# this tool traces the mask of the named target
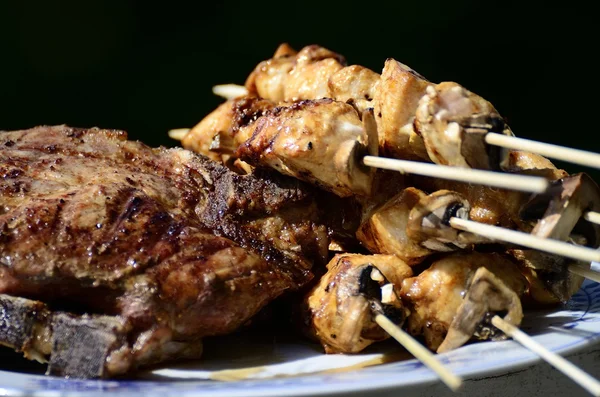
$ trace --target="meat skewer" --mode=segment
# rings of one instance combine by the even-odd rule
[[[385,339],[388,335],[393,337],[419,360],[433,370],[448,387],[455,391],[460,387],[462,380],[442,365],[431,353],[399,327],[408,316],[408,310],[404,307],[397,294],[404,279],[412,275],[412,269],[395,255],[374,255],[338,254],[329,262],[327,273],[320,279],[318,284],[310,291],[305,300],[305,319],[310,335],[320,341],[327,353],[357,353],[375,341]]]
[[[482,143],[500,148],[527,151],[563,161],[595,168],[600,168],[600,154],[592,152],[514,137],[512,133],[490,130],[478,135]],[[405,65],[393,60],[388,60],[381,77],[381,81],[374,82],[372,77],[361,80],[372,83],[370,89],[374,94],[371,99],[377,95],[378,91],[387,91],[392,95],[421,95],[425,93],[425,85],[430,83]],[[356,84],[361,81],[360,73],[365,74],[364,68],[354,65],[340,69],[330,69],[330,85],[336,88],[330,88],[329,92],[321,90],[320,97],[330,95],[335,99],[345,101],[349,99],[357,101],[366,101],[357,94],[364,94],[367,89],[358,90],[354,87],[343,90],[343,94],[340,93],[339,82],[347,85]],[[233,84],[219,85],[214,87],[213,92],[227,99],[250,94],[248,87],[254,87],[262,97],[278,100],[295,98],[291,94],[273,98],[258,85],[251,76],[245,87]],[[266,74],[273,66],[267,61],[260,64],[253,74],[261,76],[261,67]],[[293,71],[291,56],[298,54],[288,51],[285,55],[288,72]],[[315,99],[318,91],[303,91],[304,96],[295,96],[304,99]],[[399,87],[395,87],[389,90],[385,84],[394,84],[395,77],[400,77],[397,81],[403,80]],[[279,73],[276,84],[286,86],[285,78]],[[399,134],[404,135],[409,139],[411,131],[404,131]],[[394,134],[398,133],[398,128],[403,128],[404,124],[395,126]],[[401,106],[414,107],[411,103],[402,102]],[[355,80],[345,76],[349,74],[355,74]],[[277,52],[271,63],[282,54]],[[261,78],[266,81],[270,76],[266,75]],[[318,67],[314,68],[322,72],[323,68]],[[335,78],[340,75],[346,78]],[[377,73],[369,72],[378,77]],[[386,101],[390,97],[384,96]],[[409,141],[404,143],[410,146]],[[327,50],[321,49],[321,53]],[[426,156],[418,156],[426,159]],[[412,159],[405,157],[401,157],[405,159]]]
[[[259,92],[260,97],[278,101],[294,99],[314,99],[323,97],[325,93],[337,92],[329,97],[350,102],[356,109],[365,110],[369,108],[371,100],[375,102],[375,113],[381,117],[381,109],[389,104],[388,97],[397,97],[399,91],[381,89],[387,87],[383,82],[383,76],[392,79],[395,73],[409,78],[412,89],[406,85],[401,88],[402,93],[407,92],[407,87],[419,95],[406,95],[400,99],[411,103],[399,109],[404,113],[396,118],[396,113],[387,111],[382,112],[393,117],[384,122],[377,119],[379,133],[380,149],[385,155],[387,147],[380,145],[390,138],[394,140],[397,133],[402,145],[410,148],[417,158],[434,161],[439,164],[458,165],[469,168],[495,169],[505,167],[507,159],[495,154],[490,154],[487,139],[494,132],[502,132],[506,135],[512,135],[509,129],[488,102],[453,83],[431,85],[417,74],[395,61],[387,61],[378,88],[373,85],[375,74],[360,67],[344,67],[342,59],[323,49],[313,48],[296,53],[288,48],[283,48],[276,57],[261,65],[249,79],[246,86],[266,88],[265,94]],[[443,147],[444,141],[439,139],[449,127],[454,128],[455,139],[450,141],[448,147]],[[494,277],[478,270],[475,279],[494,284]],[[457,339],[458,343],[471,333],[458,327]],[[394,134],[386,133],[386,128],[379,128],[386,123],[396,125],[391,130]],[[443,115],[437,124],[430,122],[430,116]],[[417,107],[414,122],[408,124],[413,107]],[[459,220],[450,217],[448,224],[453,227]],[[505,301],[503,297],[500,302],[515,302],[514,297]],[[549,185],[545,185],[538,193],[546,191]],[[593,219],[594,212],[583,216]],[[287,84],[288,73],[293,83]],[[346,86],[339,82],[350,81]],[[326,82],[334,87],[327,89]],[[530,192],[531,186],[523,189]],[[514,317],[519,318],[517,310]],[[300,66],[296,69],[296,60]],[[591,250],[584,250],[585,255]],[[466,314],[471,309],[464,309]]]

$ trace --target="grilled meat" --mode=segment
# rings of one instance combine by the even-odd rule
[[[205,156],[217,162],[223,162],[223,155],[232,155],[239,145],[250,136],[239,136],[240,128],[253,122],[268,110],[277,106],[274,102],[254,97],[240,97],[225,102],[207,116],[184,136],[181,142],[183,147]]]
[[[385,63],[374,97],[375,111],[378,129],[380,150],[385,156],[403,159],[418,160],[429,160],[423,148],[422,138],[414,132],[413,123],[420,98],[424,95],[427,87],[430,83],[423,77],[409,67],[395,60],[390,58]]]
[[[284,43],[277,50],[275,56],[271,59],[261,62],[250,75],[245,84],[250,94],[276,102],[309,99],[317,99],[329,97],[329,78],[345,66],[345,61],[342,56],[322,47],[316,45],[306,46],[297,53]]]
[[[353,195],[370,195],[373,176],[375,171],[361,164],[362,157],[367,154],[377,155],[376,128],[372,112],[365,112],[361,117],[353,107],[347,104],[329,99],[296,102],[288,106],[281,106],[267,112],[253,123],[240,129],[239,135],[249,138],[239,146],[235,155],[251,164],[269,166],[284,174],[312,183],[341,197]]]
[[[361,159],[364,154],[377,154],[377,132],[372,112],[366,111],[361,116],[352,105],[327,99],[282,103],[277,106],[272,102],[254,97],[242,97],[227,101],[205,118],[185,136],[182,142],[183,146],[217,160],[221,154],[232,155],[253,165],[270,167],[280,172],[314,184],[343,197],[355,194],[364,196],[370,194],[374,170],[362,166]]]
[[[116,339],[123,332],[131,343],[123,346],[119,359],[122,365],[106,361],[94,376],[105,377],[128,371],[148,362],[136,352],[163,345],[196,342],[203,336],[227,333],[239,327],[267,303],[286,290],[299,288],[312,279],[312,265],[326,263],[328,239],[326,227],[320,223],[312,189],[298,181],[262,171],[260,175],[240,176],[205,158],[181,149],[152,149],[140,143],[127,141],[125,132],[94,129],[84,130],[59,126],[0,133],[0,172],[4,181],[0,188],[0,294],[36,299],[49,306],[52,319],[62,312],[93,313],[113,317],[121,326],[114,329]],[[69,336],[54,329],[49,368],[63,367],[57,373],[76,377],[89,375],[55,361],[75,347],[63,340]],[[19,311],[4,309],[3,316],[9,322]],[[20,348],[7,340],[7,334],[0,334],[0,342]],[[74,316],[76,322],[87,321],[85,316]]]

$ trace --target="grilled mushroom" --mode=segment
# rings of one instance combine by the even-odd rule
[[[309,293],[306,299],[307,320],[311,335],[320,341],[327,353],[357,353],[376,341],[387,339],[389,335],[373,321],[376,314],[383,313],[395,323],[401,326],[409,314],[398,297],[397,292],[403,280],[412,275],[411,268],[394,255],[377,255],[337,254],[328,265],[328,271],[320,280],[318,285]]]
[[[427,152],[431,160],[437,164],[495,170],[500,169],[502,164],[507,164],[508,151],[492,146],[487,145],[484,140],[485,136],[488,132],[494,132],[512,135],[511,131],[502,118],[489,102],[453,82],[445,82],[428,86],[425,94],[419,101],[414,124],[416,130],[423,138]]]
[[[484,321],[489,317],[487,313],[507,312],[511,314],[504,319],[518,326],[522,316],[519,298],[525,290],[526,280],[521,274],[518,267],[508,256],[495,253],[485,253],[471,252],[450,254],[433,262],[431,266],[416,277],[408,278],[403,281],[400,296],[411,312],[407,322],[408,331],[415,336],[423,335],[426,344],[431,350],[444,351],[458,347],[473,337],[479,339],[495,338],[498,334],[488,329],[489,325]]]
[[[485,267],[480,267],[475,273],[462,303],[458,309],[444,340],[436,351],[440,353],[460,347],[472,338],[498,340],[505,339],[506,336],[491,324],[491,318],[497,313],[507,313],[502,317],[506,321],[517,326],[522,322],[523,312],[519,295]]]
[[[468,219],[471,208],[469,203],[463,196],[456,192],[447,190],[439,190],[420,199],[410,212],[406,230],[408,237],[425,247],[434,251],[445,252],[467,248],[468,245],[476,243],[487,242],[487,239],[452,228],[449,223],[450,219],[454,217]]]
[[[521,214],[524,219],[539,219],[530,234],[545,238],[568,241],[597,249],[600,245],[600,226],[581,220],[582,215],[588,211],[600,211],[600,187],[585,173],[580,173],[557,180],[547,194],[535,197],[523,209]],[[568,266],[573,263],[581,263],[571,259],[549,254],[537,252],[532,250],[512,249],[508,251],[521,263],[532,286],[531,297],[536,301],[542,303],[553,303],[566,301],[580,288],[584,278],[568,271]],[[539,291],[542,284],[550,294]]]

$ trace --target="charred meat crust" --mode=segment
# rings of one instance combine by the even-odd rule
[[[0,190],[0,293],[37,299],[55,307],[66,307],[70,311],[118,316],[138,334],[149,331],[150,327],[164,327],[157,344],[172,352],[173,343],[193,341],[203,336],[232,332],[283,291],[302,287],[313,277],[312,265],[325,263],[328,243],[327,228],[319,220],[314,190],[301,182],[263,171],[253,175],[241,176],[203,157],[181,149],[150,148],[138,142],[128,141],[125,132],[96,129],[83,129],[55,126],[0,133],[0,174],[7,176]],[[98,376],[91,369],[81,376]],[[22,349],[15,340],[11,347]]]

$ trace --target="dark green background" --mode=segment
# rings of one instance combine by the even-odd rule
[[[155,145],[174,145],[165,135],[169,128],[192,126],[220,102],[211,93],[212,85],[225,82],[243,83],[247,75],[260,60],[270,57],[279,43],[286,41],[298,48],[316,42],[345,55],[349,62],[365,65],[379,72],[386,57],[393,57],[409,65],[433,81],[454,80],[491,101],[508,120],[517,135],[600,151],[596,121],[598,115],[596,54],[598,50],[595,16],[589,8],[576,2],[555,4],[536,2],[432,1],[359,2],[293,1],[157,2],[135,1],[0,1],[0,129],[20,129],[42,124],[66,124],[85,127],[96,126],[128,130],[131,137]]]

